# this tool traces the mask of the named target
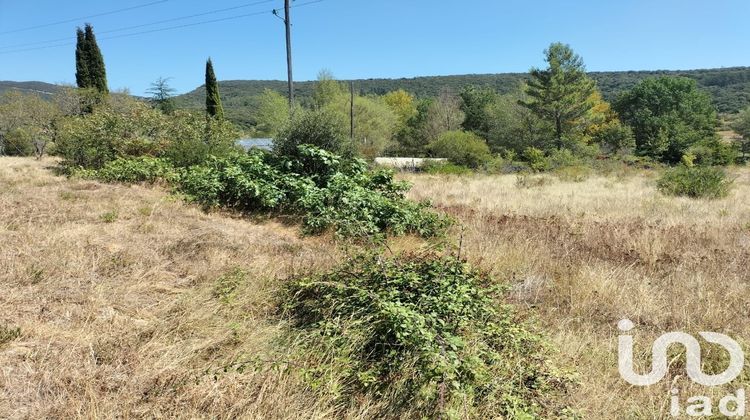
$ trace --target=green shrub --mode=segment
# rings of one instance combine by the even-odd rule
[[[579,165],[583,162],[579,157],[575,156],[571,150],[567,149],[558,149],[552,151],[547,159],[549,168],[553,169],[557,169],[571,166],[575,166]]]
[[[734,181],[728,179],[725,172],[721,168],[709,167],[690,167],[680,166],[675,168],[667,170],[658,181],[658,189],[663,193],[669,195],[682,196],[686,196],[694,198],[702,198],[713,199],[727,197]]]
[[[114,223],[118,218],[118,213],[116,210],[112,210],[104,213],[100,215],[100,220],[101,220],[105,223]]]
[[[431,156],[439,158],[448,158],[452,164],[473,168],[478,168],[490,162],[493,158],[489,148],[485,140],[473,133],[461,131],[450,131],[442,134],[434,141],[429,144],[427,148]]]
[[[343,411],[365,394],[381,402],[372,416],[386,418],[541,418],[564,415],[566,387],[571,382],[548,365],[543,339],[531,330],[503,300],[505,292],[487,274],[474,269],[457,257],[432,254],[413,254],[384,258],[375,252],[353,258],[329,273],[293,279],[280,296],[281,307],[294,320],[289,340],[294,342],[305,363],[299,370],[313,387],[325,386],[322,391],[338,395]]]
[[[169,139],[161,156],[168,158],[177,167],[187,167],[203,163],[210,156],[216,156],[220,157],[227,156],[236,151],[235,143],[240,136],[234,125],[224,119],[208,118],[201,114],[176,111],[168,119],[169,123],[167,128],[166,135]]]
[[[547,170],[551,167],[549,161],[542,150],[532,147],[528,147],[523,152],[522,156],[528,163],[529,167],[534,171],[538,172],[542,172]]]
[[[298,111],[290,124],[282,130],[274,141],[274,151],[281,156],[295,157],[298,151],[298,146],[307,144],[348,158],[354,154],[354,147],[348,137],[342,130],[342,125],[340,119],[334,112],[325,109],[316,111]]]
[[[21,331],[20,327],[10,327],[6,325],[0,325],[0,346],[16,339],[21,336]]]
[[[396,235],[411,233],[427,236],[440,235],[450,223],[446,218],[428,210],[429,204],[412,202],[403,197],[409,186],[405,183],[395,182],[391,171],[368,171],[365,162],[360,160],[346,160],[327,151],[309,146],[299,146],[295,160],[258,151],[243,155],[237,155],[226,158],[211,158],[206,164],[192,167],[182,172],[178,188],[190,198],[209,207],[221,206],[249,212],[265,211],[302,217],[304,230],[309,233],[319,233],[331,228],[341,236],[358,237],[391,233]]]
[[[144,155],[156,156],[162,151],[168,140],[166,134],[166,116],[159,111],[152,109],[145,104],[135,104],[124,110],[116,110],[106,106],[96,107],[93,113],[69,118],[62,123],[57,144],[57,151],[64,159],[64,165],[70,167],[80,167],[90,169],[99,169],[109,162],[121,157],[136,157]]]
[[[734,163],[738,155],[737,152],[731,145],[724,142],[717,137],[713,137],[700,141],[689,148],[686,154],[694,156],[694,163],[701,166],[724,166]]]
[[[154,183],[161,180],[169,181],[175,178],[176,172],[172,165],[168,160],[146,156],[127,159],[122,158],[106,163],[101,169],[95,170],[86,170],[78,171],[78,174],[84,177],[95,178],[105,182],[138,183],[143,182]]]
[[[634,134],[631,128],[622,124],[607,124],[602,130],[598,131],[594,137],[594,141],[601,145],[602,149],[606,152],[612,154],[627,154],[632,152],[636,146]]]
[[[2,153],[9,156],[31,156],[34,152],[31,135],[27,130],[14,130],[4,135],[0,140],[2,148]]]
[[[207,119],[202,115],[180,111],[167,115],[142,103],[125,103],[121,107],[107,106],[97,106],[92,113],[69,118],[62,123],[56,150],[64,159],[64,166],[91,169],[100,169],[110,162],[120,158],[128,158],[148,156],[169,158],[177,167],[184,167],[204,162],[209,155],[225,156],[233,152],[235,140],[240,136],[229,122]]]

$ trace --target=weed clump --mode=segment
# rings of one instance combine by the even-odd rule
[[[732,187],[733,181],[727,178],[726,173],[721,168],[711,167],[702,167],[696,166],[692,167],[684,166],[680,166],[675,168],[667,170],[658,181],[657,186],[662,193],[667,195],[684,196],[695,198],[717,199],[727,197]]]
[[[4,325],[0,326],[0,345],[7,343],[16,339],[21,336],[21,331],[20,327],[15,327],[15,328]]]
[[[293,279],[284,290],[281,299],[283,309],[292,319],[291,339],[305,356],[304,376],[312,387],[338,396],[343,405],[366,394],[379,402],[377,417],[420,417],[485,418],[496,417],[515,418],[556,417],[570,412],[563,401],[571,379],[549,365],[544,340],[517,317],[511,306],[502,302],[507,289],[497,286],[488,275],[473,268],[457,257],[432,254],[407,254],[385,259],[372,252],[354,258],[329,273]]]

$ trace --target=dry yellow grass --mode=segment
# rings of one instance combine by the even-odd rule
[[[131,187],[72,180],[54,176],[46,167],[54,162],[17,158],[0,158],[0,327],[21,328],[21,336],[0,346],[0,418],[113,418],[118,417],[175,418],[321,418],[329,416],[331,407],[315,398],[289,374],[263,366],[240,373],[221,369],[237,360],[271,357],[271,342],[279,325],[273,319],[271,298],[276,279],[297,270],[333,264],[338,253],[328,238],[300,239],[297,229],[274,222],[256,223],[221,214],[209,214],[180,202],[160,188]],[[231,299],[216,298],[217,279],[236,268],[246,270],[248,274]]]
[[[331,418],[334,411],[331,401],[317,396],[300,383],[287,364],[272,367],[282,351],[272,342],[283,325],[275,317],[272,296],[281,279],[296,271],[328,268],[343,255],[329,237],[300,238],[297,227],[273,221],[251,221],[222,213],[207,214],[155,187],[109,185],[57,177],[49,169],[55,162],[2,157],[0,171],[0,329],[20,327],[21,336],[0,345],[0,418]],[[653,174],[618,177],[594,177],[579,183],[556,181],[534,188],[518,188],[515,176],[444,177],[420,175],[407,176],[415,185],[411,197],[428,199],[461,221],[463,254],[514,285],[513,300],[535,318],[559,350],[559,364],[577,369],[581,378],[570,405],[580,408],[587,418],[667,418],[669,388],[673,380],[685,393],[718,395],[731,389],[709,391],[689,384],[677,362],[664,382],[648,388],[629,387],[617,374],[617,321],[627,316],[638,324],[636,339],[640,359],[644,359],[654,338],[664,332],[709,330],[725,333],[743,342],[750,337],[750,274],[750,171],[737,171],[736,188],[727,200],[707,201],[663,197],[655,191]],[[220,279],[238,268],[248,273],[238,284],[222,284]],[[255,358],[263,361],[241,373],[223,367]],[[393,245],[393,250],[419,246],[421,241],[406,238]],[[364,401],[350,418],[366,418],[370,402]],[[707,360],[721,368],[722,361],[715,351]]]
[[[669,418],[669,391],[673,381],[684,395],[720,395],[749,384],[747,376],[720,390],[703,389],[686,381],[681,357],[674,360],[667,380],[647,388],[631,387],[618,376],[617,365],[617,321],[627,317],[637,323],[636,344],[643,372],[653,339],[668,331],[715,331],[727,334],[744,343],[750,338],[750,273],[750,171],[735,170],[736,186],[729,198],[716,201],[664,197],[656,191],[652,173],[619,178],[594,177],[579,183],[554,180],[534,188],[520,188],[514,176],[451,177],[414,175],[405,177],[414,183],[412,198],[427,199],[462,221],[464,255],[514,284],[514,300],[534,314],[559,350],[563,364],[577,368],[581,384],[572,403],[589,418]],[[714,365],[718,374],[728,359],[715,350],[703,360]]]

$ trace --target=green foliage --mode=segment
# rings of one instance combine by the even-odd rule
[[[529,165],[532,170],[536,172],[542,172],[550,169],[550,163],[542,150],[533,147],[529,147],[523,151],[522,156]]]
[[[732,129],[736,131],[742,137],[738,145],[739,152],[741,153],[742,160],[747,161],[750,156],[750,107],[748,107],[739,114],[738,115],[736,120],[732,125]]]
[[[417,104],[414,95],[402,89],[389,92],[383,96],[383,100],[388,107],[395,113],[398,122],[397,129],[400,130],[406,127],[409,120],[417,115]]]
[[[635,148],[636,144],[632,129],[626,125],[618,124],[611,124],[604,127],[596,133],[593,140],[597,143],[601,145],[606,152],[614,154],[626,154],[632,152]]]
[[[397,235],[412,233],[427,237],[441,234],[449,224],[448,220],[428,210],[429,203],[413,203],[403,196],[409,185],[393,181],[393,172],[385,171],[367,172],[365,162],[358,160],[348,161],[327,151],[309,146],[299,146],[294,158],[276,156],[257,151],[244,155],[236,155],[226,158],[212,158],[207,163],[184,170],[178,188],[190,198],[209,207],[221,206],[248,212],[260,211],[299,216],[307,233],[318,233],[331,229],[344,237],[362,237],[389,233]]]
[[[240,136],[233,124],[223,119],[201,116],[197,114],[179,111],[174,113],[172,117],[168,119],[168,138],[163,151],[160,155],[166,157],[177,167],[186,167],[202,163],[210,156],[226,156],[232,154],[236,149],[235,142]]]
[[[407,120],[405,125],[395,134],[397,145],[390,153],[397,156],[416,157],[422,157],[426,156],[429,139],[427,129],[429,114],[433,101],[431,100],[422,100],[417,103],[416,108],[416,112]]]
[[[488,163],[492,158],[489,148],[484,140],[473,133],[461,131],[451,131],[441,134],[438,139],[428,144],[428,150],[433,157],[446,158],[456,165],[464,166],[472,168],[478,168]]]
[[[231,270],[217,279],[213,292],[213,296],[219,299],[222,303],[229,304],[233,299],[237,290],[243,283],[247,281],[248,272],[240,268],[236,267]]]
[[[205,98],[206,110],[208,116],[221,120],[224,118],[224,112],[219,91],[219,86],[216,77],[211,59],[209,58],[206,63],[205,78],[206,100]]]
[[[80,27],[76,29],[76,34],[77,40],[75,54],[76,70],[76,74],[75,74],[77,86],[81,88],[89,87],[90,83],[90,77],[88,67],[88,53],[86,50],[86,41],[84,32]]]
[[[176,90],[170,87],[168,83],[169,78],[165,78],[159,77],[156,81],[152,83],[146,93],[150,94],[152,104],[166,114],[170,114],[175,111],[176,107],[173,97]]]
[[[114,223],[118,218],[118,213],[116,210],[112,210],[104,213],[100,215],[100,220],[105,223]]]
[[[685,78],[662,77],[645,80],[619,98],[615,106],[622,120],[633,129],[638,153],[669,163],[677,163],[685,152],[695,144],[714,137],[717,120],[716,113],[708,95],[698,89],[695,81]]]
[[[694,163],[704,166],[725,166],[734,163],[737,157],[737,152],[730,144],[726,143],[716,136],[699,141],[686,150],[686,154],[694,155]]]
[[[592,72],[587,74],[597,82],[605,100],[613,101],[618,94],[631,88],[643,79],[660,76],[677,76],[688,77],[695,80],[701,88],[711,93],[713,102],[720,113],[734,113],[746,107],[750,98],[750,67],[681,71],[638,71],[616,72]],[[528,77],[528,73],[439,76],[393,79],[368,79],[354,81],[361,95],[380,95],[401,89],[420,99],[436,98],[444,88],[459,92],[467,86],[486,86],[501,94],[512,94]],[[255,117],[258,107],[258,99],[266,88],[286,96],[287,88],[285,81],[250,80],[240,81],[220,81],[226,116],[234,123],[248,128],[255,125]],[[198,110],[205,107],[205,89],[201,87],[176,99],[180,107]],[[316,81],[295,82],[295,92],[300,103],[311,104]],[[53,91],[55,85],[37,84],[21,86],[31,89]],[[4,89],[6,82],[0,82],[0,92]]]
[[[107,163],[120,157],[131,157],[145,155],[158,155],[167,143],[167,130],[165,116],[160,112],[140,103],[135,103],[128,109],[118,113],[110,107],[97,107],[91,114],[72,117],[64,121],[59,128],[57,151],[64,159],[64,165],[71,167],[79,167],[95,169],[101,168]]]
[[[552,149],[553,130],[550,124],[540,118],[530,110],[519,103],[528,99],[525,95],[518,93],[500,96],[488,109],[489,119],[489,133],[487,138],[491,149],[495,152],[522,154],[527,147],[533,147],[544,150]]]
[[[20,327],[13,328],[6,325],[0,325],[0,346],[16,339],[21,336],[21,331]]]
[[[694,167],[678,166],[678,167],[666,170],[658,181],[657,185],[659,190],[663,193],[668,195],[683,196],[698,198],[714,199],[727,197],[732,187],[733,181],[727,178],[726,173],[721,168],[713,167]]]
[[[144,156],[167,157],[178,167],[194,165],[203,161],[210,155],[224,156],[233,152],[235,141],[239,135],[230,123],[182,111],[167,115],[141,102],[131,100],[117,106],[107,105],[98,107],[90,114],[76,116],[63,120],[59,127],[57,151],[64,159],[63,164],[68,167],[77,167],[89,169],[98,169],[119,158],[127,158]]]
[[[335,79],[332,73],[328,70],[323,70],[319,72],[317,80],[314,87],[313,99],[316,109],[322,109],[341,101],[345,97],[347,96],[347,89],[345,85]]]
[[[355,104],[354,111],[355,141],[359,154],[368,159],[373,159],[376,157],[381,156],[382,152],[392,145],[392,141],[398,122],[398,118],[394,112],[381,98],[375,97],[368,97],[356,96],[354,104]]]
[[[289,109],[288,100],[276,91],[267,89],[260,95],[259,102],[256,118],[256,129],[260,135],[264,135],[270,138],[275,138],[281,130],[289,121]]]
[[[548,68],[544,70],[533,68],[530,72],[531,78],[527,83],[525,92],[531,99],[522,103],[539,117],[554,126],[558,149],[563,147],[563,139],[568,135],[576,120],[584,116],[593,106],[590,98],[595,91],[595,82],[587,76],[582,59],[567,45],[559,43],[553,43],[545,52]]]
[[[325,385],[324,391],[337,393],[344,412],[347,404],[355,404],[359,396],[368,395],[384,402],[373,416],[387,418],[495,418],[531,418],[563,415],[565,394],[569,379],[558,373],[547,363],[545,343],[503,301],[505,291],[486,274],[475,269],[459,258],[428,253],[400,255],[387,259],[372,251],[353,258],[329,273],[295,278],[289,283],[280,297],[281,306],[294,322],[290,335],[305,356],[306,364],[301,370],[313,389]]]
[[[86,24],[84,30],[77,28],[76,63],[76,80],[79,88],[89,88],[94,89],[100,93],[105,95],[109,93],[107,82],[105,66],[101,51],[98,46],[93,30],[93,28],[90,24]]]
[[[328,109],[300,112],[295,115],[291,123],[280,132],[274,143],[274,151],[278,154],[292,157],[296,155],[300,145],[311,145],[336,154],[351,156],[354,152],[354,147],[345,132],[339,115]]]
[[[2,154],[10,156],[29,156],[33,155],[34,149],[30,132],[27,130],[19,128],[8,133],[1,139],[0,143],[2,146]]]
[[[480,88],[475,86],[470,86],[463,89],[460,95],[461,99],[461,109],[465,115],[465,118],[462,125],[463,129],[467,131],[473,132],[482,137],[487,138],[491,125],[491,119],[490,112],[499,95],[492,89],[487,87]]]
[[[52,103],[43,99],[38,94],[26,94],[15,91],[11,91],[0,96],[0,155],[5,154],[21,156],[28,156],[36,153],[40,158],[47,144],[54,140],[56,124],[61,115],[60,110]]]

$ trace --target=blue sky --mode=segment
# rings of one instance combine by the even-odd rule
[[[542,50],[553,41],[569,43],[583,58],[589,70],[693,69],[750,65],[750,0],[540,0],[533,2],[517,0],[442,1],[434,0],[327,0],[305,5],[315,0],[296,0],[292,9],[295,80],[313,80],[320,69],[329,69],[340,79],[481,73],[525,72],[532,66],[543,66]],[[205,59],[211,55],[219,80],[244,79],[286,79],[284,24],[269,11],[283,5],[283,0],[273,0],[247,7],[262,0],[226,0],[210,2],[191,0],[0,0],[0,80],[38,80],[55,83],[74,83],[74,45],[40,49],[31,48],[75,42],[75,26],[92,22],[103,52],[111,89],[129,88],[133,94],[142,94],[157,77],[171,77],[170,84],[181,93],[202,85]],[[118,38],[109,37],[224,18],[230,19],[218,22]],[[114,32],[105,32],[169,19],[173,22]],[[235,7],[235,9],[186,19],[181,17]],[[75,19],[126,8],[131,10],[83,19]],[[234,20],[235,16],[255,13],[259,14]],[[25,44],[64,39],[50,44]],[[76,21],[55,25],[48,24],[68,20]]]

